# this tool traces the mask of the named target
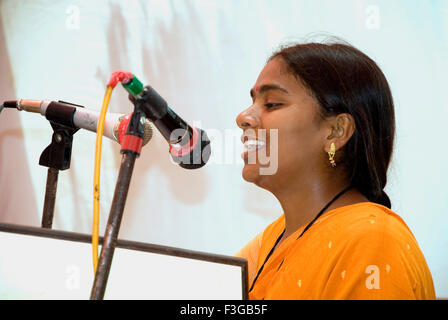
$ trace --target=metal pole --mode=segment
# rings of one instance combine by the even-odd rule
[[[58,178],[59,170],[54,168],[48,168],[47,177],[46,189],[43,209],[43,213],[42,218],[41,227],[51,229],[53,220],[55,203]]]
[[[113,256],[117,240],[124,209],[135,161],[137,155],[131,152],[123,153],[122,159],[111,208],[100,255],[90,298],[92,300],[99,300],[104,298],[105,291],[110,270]]]
[[[43,151],[39,159],[39,164],[43,166],[48,167],[46,187],[43,210],[41,225],[42,228],[52,229],[56,196],[59,171],[69,169],[70,167],[72,149],[73,135],[77,132],[78,128],[71,126],[67,126],[51,120],[50,123],[53,130],[52,141]],[[70,114],[66,114],[69,118],[73,116],[74,111]]]

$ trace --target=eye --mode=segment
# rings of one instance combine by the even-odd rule
[[[266,102],[265,107],[269,109],[277,107],[282,105],[282,103],[267,103]]]

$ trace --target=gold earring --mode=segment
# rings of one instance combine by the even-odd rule
[[[330,161],[332,167],[336,167],[336,162],[335,164],[334,158],[336,150],[335,144],[332,142],[330,146],[330,151],[328,153],[329,157],[329,161]]]

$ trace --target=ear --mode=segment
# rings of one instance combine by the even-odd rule
[[[327,137],[327,140],[325,144],[325,152],[329,152],[331,143],[334,143],[337,150],[341,149],[349,140],[355,131],[356,128],[354,119],[352,115],[347,113],[342,113],[329,120],[330,133]]]

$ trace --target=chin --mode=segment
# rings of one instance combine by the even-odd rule
[[[242,170],[242,175],[243,179],[249,182],[255,183],[259,177],[259,173],[258,166],[254,165],[248,165],[246,164]]]
[[[242,176],[244,180],[248,182],[253,183],[259,187],[265,189],[269,190],[269,182],[272,178],[272,176],[266,175],[261,175],[259,166],[255,164],[246,164],[243,169],[242,172]]]

